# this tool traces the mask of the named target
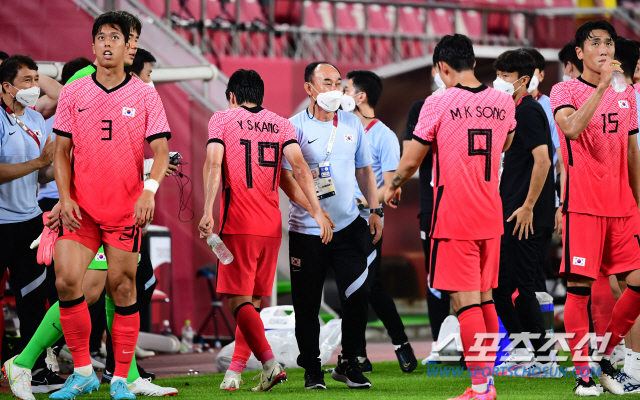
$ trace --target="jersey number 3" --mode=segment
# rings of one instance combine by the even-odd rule
[[[276,190],[276,181],[279,163],[279,143],[273,142],[258,142],[259,161],[258,163],[259,167],[273,168],[273,177],[272,190]],[[240,139],[240,144],[245,147],[245,165],[247,189],[253,189],[252,164],[252,144],[251,140],[244,139]],[[265,150],[270,148],[273,149],[274,159],[271,161],[265,159]]]
[[[488,182],[491,180],[491,164],[492,142],[492,129],[468,129],[468,156],[485,156],[485,181]],[[475,138],[480,136],[485,138],[485,149],[480,148],[476,148]]]

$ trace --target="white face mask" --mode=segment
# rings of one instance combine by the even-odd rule
[[[538,76],[534,75],[529,84],[528,90],[527,88],[528,93],[530,93],[537,89],[539,84],[539,80]]]
[[[568,81],[572,79],[571,76],[565,75],[564,74],[562,78],[564,82]]]
[[[496,90],[506,93],[510,95],[513,95],[515,91],[514,84],[515,83],[522,79],[523,77],[520,78],[516,81],[512,83],[507,82],[502,79],[503,78],[498,77],[493,83],[493,88]]]
[[[148,82],[146,84],[152,88],[156,89],[155,88],[155,86],[153,82],[153,81]]]
[[[28,89],[19,89],[16,96],[12,96],[20,103],[26,107],[33,107],[35,106],[40,94],[40,87],[34,86]],[[11,85],[16,89],[18,89],[15,86]]]
[[[343,111],[350,112],[350,113],[354,111],[356,106],[356,105],[355,101],[353,97],[348,95],[344,95],[341,100],[341,106]]]
[[[340,107],[343,96],[343,92],[339,90],[335,90],[321,93],[311,85],[312,88],[318,92],[318,96],[315,99],[317,103],[321,108],[327,112],[335,112]]]
[[[438,88],[439,89],[446,88],[446,85],[442,79],[440,73],[436,73],[434,78],[434,82]]]

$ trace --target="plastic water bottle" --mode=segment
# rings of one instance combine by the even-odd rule
[[[171,326],[170,328],[170,323],[168,320],[164,320],[163,323],[163,327],[161,333],[162,335],[167,336],[171,335],[172,333]]]
[[[181,353],[193,353],[193,344],[194,332],[191,326],[191,320],[186,320],[184,326],[182,330],[181,349]]]
[[[614,91],[619,93],[625,91],[627,87],[627,84],[623,74],[615,70],[612,74],[611,81],[611,85]]]
[[[207,237],[207,244],[211,247],[213,251],[220,261],[222,263],[226,265],[232,262],[234,258],[230,252],[217,234],[212,234]]]

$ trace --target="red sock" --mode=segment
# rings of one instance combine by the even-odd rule
[[[60,312],[60,321],[67,345],[72,355],[75,369],[91,365],[89,349],[89,342],[91,330],[91,320],[87,304],[83,295],[80,299],[59,302]]]
[[[483,316],[487,333],[494,334],[499,334],[499,325],[497,313],[495,308],[495,304],[492,300],[488,302],[482,303],[481,308],[482,308]],[[493,344],[492,349],[488,354],[492,360],[485,364],[493,371],[495,363],[497,348],[499,341],[492,339],[487,339],[484,344],[488,346]]]
[[[113,376],[127,378],[132,360],[134,354],[139,332],[140,322],[137,303],[134,304],[126,307],[115,306],[115,312],[111,332],[115,365],[115,370]]]
[[[607,346],[605,353],[607,355],[611,355],[614,349],[622,340],[633,326],[640,313],[640,287],[627,285],[627,289],[623,293],[614,306],[610,321],[605,332],[612,332],[611,338]]]
[[[482,373],[486,366],[486,360],[481,361],[468,359],[471,357],[478,357],[479,353],[474,351],[470,351],[470,348],[475,345],[476,341],[475,335],[486,333],[485,323],[482,310],[479,304],[475,304],[463,308],[457,312],[460,325],[460,332],[464,353],[465,361],[471,375],[472,384],[477,385],[487,383],[487,375]]]
[[[236,314],[237,326],[241,331],[249,347],[253,353],[263,364],[273,358],[271,348],[266,339],[264,331],[264,326],[259,314],[254,307],[252,303],[245,303],[236,308]]]
[[[582,358],[588,356],[587,345],[585,341],[582,347],[577,349],[576,347],[584,338],[589,332],[589,320],[587,308],[591,291],[589,287],[567,287],[567,297],[564,310],[564,319],[565,329],[567,333],[574,333],[575,335],[572,339],[568,339],[575,368],[575,376],[582,375],[586,381],[590,373],[588,361],[578,361],[575,359],[578,349]]]
[[[229,370],[231,370],[240,373],[246,368],[246,364],[251,355],[251,350],[248,345],[238,325],[236,329],[235,340],[235,346],[232,358],[232,361]]]

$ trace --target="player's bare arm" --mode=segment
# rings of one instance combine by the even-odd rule
[[[309,213],[312,218],[315,218],[315,212],[295,178],[292,171],[282,168],[279,186],[282,189],[289,199],[302,207]],[[326,210],[322,209],[322,211],[331,225],[331,230],[335,229],[335,225],[332,220],[329,214]]]
[[[555,120],[561,130],[568,139],[573,140],[577,139],[582,132],[584,131],[591,120],[606,90],[610,85],[612,72],[618,72],[623,73],[619,61],[609,59],[604,62],[601,68],[600,79],[596,89],[582,106],[577,111],[570,107],[566,107],[558,110],[555,115]]]
[[[311,172],[302,154],[300,147],[297,143],[292,143],[283,148],[283,152],[285,157],[291,166],[292,172],[297,178],[296,180],[314,212],[313,216],[321,231],[320,236],[324,244],[330,243],[333,234],[331,223],[325,218],[324,213],[320,205],[315,189],[315,185],[311,175]]]
[[[534,163],[531,176],[528,194],[523,205],[514,211],[512,215],[506,221],[510,222],[516,218],[516,224],[512,234],[515,235],[517,231],[520,241],[523,235],[528,239],[529,230],[534,235],[533,224],[533,209],[542,190],[546,181],[551,163],[548,154],[548,145],[540,145],[532,149],[532,154],[534,159]]]
[[[554,228],[557,229],[557,234],[562,235],[562,207],[564,199],[564,190],[566,178],[566,171],[564,165],[562,153],[560,148],[557,148],[558,161],[556,166],[560,176],[560,190],[559,197],[560,205],[557,210],[555,216],[555,224]]]
[[[55,141],[54,157],[54,172],[60,199],[60,210],[62,223],[67,230],[73,232],[81,226],[80,221],[82,218],[78,204],[70,197],[71,167],[71,151],[73,144],[72,139],[67,137],[58,135]]]
[[[222,163],[224,155],[224,144],[213,142],[207,145],[207,155],[203,170],[205,202],[204,207],[204,213],[199,225],[200,237],[205,238],[213,233],[214,222],[213,215],[213,206],[220,182]]]
[[[145,226],[149,222],[153,220],[155,208],[155,191],[146,189],[146,185],[154,181],[159,185],[164,178],[169,164],[169,156],[168,141],[166,137],[153,140],[149,145],[154,153],[154,161],[149,178],[145,183],[145,188],[136,202],[135,211],[136,224],[141,227]],[[157,190],[157,185],[155,189]]]
[[[46,120],[55,114],[58,101],[62,88],[62,85],[52,78],[42,75],[38,80],[40,89],[45,95],[39,98],[34,109],[41,114]]]
[[[383,178],[385,186],[377,189],[378,203],[384,203],[384,197],[386,186],[390,185],[393,180],[395,176],[395,171],[387,171],[383,173]],[[365,196],[359,199],[365,207],[365,208],[369,208],[369,204]],[[400,200],[401,189],[398,193],[396,201]]]
[[[629,183],[632,190],[633,195],[636,201],[640,205],[640,151],[637,140],[637,135],[630,135],[628,138],[628,163]]]
[[[355,174],[358,185],[362,193],[363,193],[369,204],[376,204],[377,200],[377,186],[374,172],[370,165],[362,168],[356,168]],[[383,228],[381,218],[378,214],[372,213],[369,218],[369,226],[371,234],[375,235],[373,242],[375,244],[380,240]]]
[[[23,177],[48,166],[53,162],[53,143],[48,138],[40,157],[18,164],[12,164],[0,163],[0,183],[11,181]]]
[[[422,144],[416,140],[412,140],[407,148],[405,146],[405,151],[402,157],[392,180],[385,188],[384,199],[384,203],[395,209],[397,206],[390,201],[393,199],[400,200],[400,188],[417,170],[431,147],[431,144]]]

